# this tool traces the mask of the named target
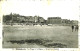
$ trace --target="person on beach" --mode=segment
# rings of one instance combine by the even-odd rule
[[[72,33],[74,29],[74,28],[73,24],[72,27]]]
[[[79,27],[80,26],[76,25],[75,30],[76,31],[78,31]]]

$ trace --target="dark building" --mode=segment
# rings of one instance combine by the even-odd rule
[[[61,17],[48,17],[47,22],[49,24],[61,24]]]
[[[46,24],[47,26],[48,22],[47,20],[46,20],[44,20],[44,24]]]

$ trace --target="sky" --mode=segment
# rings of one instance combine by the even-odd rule
[[[10,12],[15,13],[26,16],[35,16],[35,15],[43,17],[46,19],[49,17],[61,17],[63,19],[77,20],[79,20],[79,0],[41,0],[43,1],[37,0],[4,0],[0,2],[0,7],[1,5],[0,9],[0,13],[1,11],[0,17],[4,15],[6,15],[12,13]]]

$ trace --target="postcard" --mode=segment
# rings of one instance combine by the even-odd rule
[[[79,28],[80,24],[79,11],[79,0],[1,0],[0,3],[0,11],[1,9],[0,14],[1,12],[0,19],[0,39],[1,51],[5,51],[5,50],[9,51],[24,50],[22,51],[31,50],[43,50],[47,51],[45,50],[60,51],[78,51],[80,50],[79,47],[80,47],[79,44],[80,42],[79,35],[80,37],[79,33],[80,35]]]

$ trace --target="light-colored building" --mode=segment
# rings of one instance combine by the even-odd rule
[[[78,21],[76,20],[72,20],[71,23],[73,25],[78,25]]]
[[[34,22],[38,24],[43,24],[45,19],[42,17],[38,16],[34,16],[34,20],[36,20]]]

